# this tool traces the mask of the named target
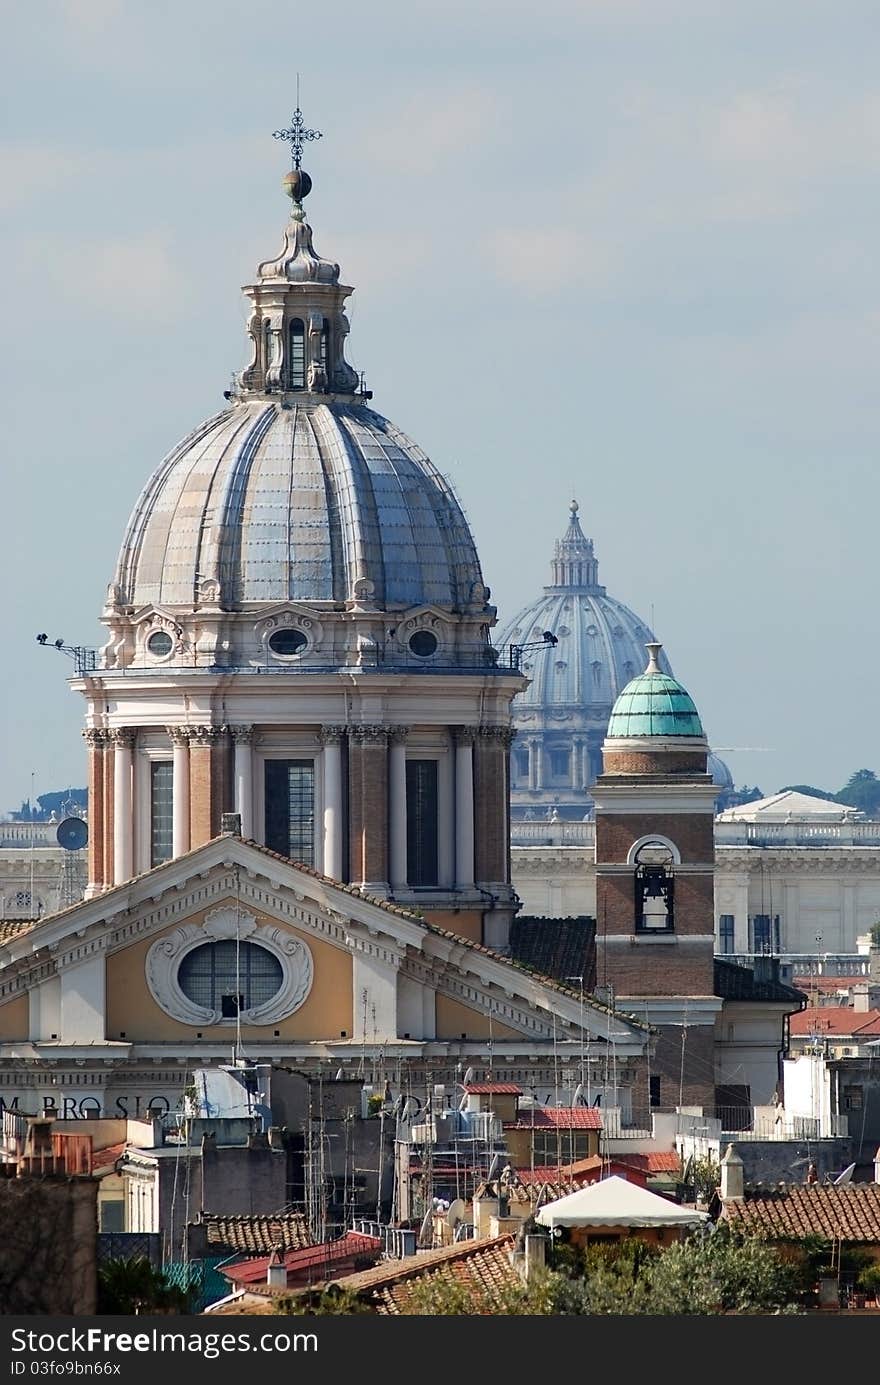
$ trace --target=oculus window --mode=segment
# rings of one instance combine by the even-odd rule
[[[283,971],[279,959],[260,945],[245,941],[238,943],[233,939],[208,942],[190,951],[181,959],[177,976],[178,985],[185,996],[194,1003],[219,1012],[222,1018],[234,1018],[242,1010],[253,1009],[266,1003],[280,990],[283,980]]]
[[[307,636],[297,629],[289,628],[283,628],[273,632],[269,638],[268,643],[270,650],[275,654],[282,657],[291,657],[302,652],[308,644]]]

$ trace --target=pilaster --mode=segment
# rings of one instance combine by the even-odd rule
[[[506,883],[508,879],[508,842],[507,837],[508,765],[509,747],[515,735],[511,727],[504,726],[482,726],[474,742],[474,780],[476,871],[476,881],[487,883]]]
[[[387,728],[379,725],[358,725],[349,728],[349,790],[351,882],[372,893],[385,894],[389,892],[388,871],[388,811]]]
[[[88,748],[88,801],[89,823],[88,866],[88,883],[85,897],[89,898],[103,890],[105,881],[104,868],[105,833],[104,810],[105,769],[104,762],[107,732],[89,727],[82,733]]]

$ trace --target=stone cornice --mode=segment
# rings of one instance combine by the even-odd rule
[[[738,871],[753,874],[768,873],[825,874],[835,871],[846,873],[880,874],[880,847],[761,847],[730,846],[719,843],[716,847],[716,872]]]

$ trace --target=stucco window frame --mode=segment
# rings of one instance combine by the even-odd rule
[[[305,942],[274,923],[260,922],[251,914],[240,914],[230,906],[211,911],[201,923],[185,923],[153,943],[146,954],[145,971],[148,987],[154,1000],[167,1015],[181,1023],[200,1028],[211,1024],[233,1029],[238,1023],[257,1026],[274,1024],[290,1017],[304,1004],[311,990],[314,978],[314,966],[311,953]],[[261,1005],[242,1010],[237,1017],[224,1018],[219,1010],[196,1004],[183,991],[178,982],[179,963],[193,950],[208,943],[236,938],[261,946],[275,957],[282,969],[282,983],[275,995]]]

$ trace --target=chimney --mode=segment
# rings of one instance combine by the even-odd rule
[[[527,1282],[546,1267],[546,1237],[542,1234],[533,1234],[525,1235],[525,1277]]]
[[[880,1184],[880,1147],[877,1148],[874,1159],[874,1180],[875,1184]]]
[[[776,957],[766,954],[758,954],[753,959],[753,974],[755,982],[779,982],[779,962]]]
[[[267,1286],[282,1289],[287,1288],[287,1272],[281,1247],[275,1247],[269,1257],[267,1269]]]
[[[865,1013],[869,1011],[871,1007],[870,1002],[870,987],[865,983],[861,983],[852,987],[852,1007],[855,1012],[860,1013]]]
[[[221,816],[221,835],[234,835],[241,838],[242,830],[241,813],[223,813]]]
[[[499,1214],[499,1199],[497,1195],[496,1184],[487,1182],[473,1200],[473,1214],[475,1226],[476,1238],[480,1239],[488,1236],[491,1217],[497,1218]]]
[[[744,1191],[744,1166],[732,1143],[730,1143],[721,1162],[720,1168],[721,1178],[721,1185],[720,1189],[722,1201],[725,1202],[731,1199],[742,1199]]]

